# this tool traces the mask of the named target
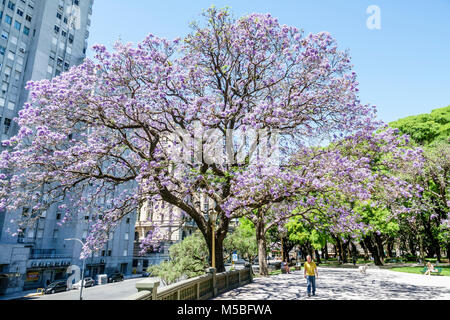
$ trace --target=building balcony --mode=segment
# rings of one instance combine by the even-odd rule
[[[72,257],[70,254],[59,252],[53,249],[34,249],[30,251],[29,259],[32,260],[40,260],[59,259],[71,259]]]

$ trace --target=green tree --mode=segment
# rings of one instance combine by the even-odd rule
[[[169,250],[170,260],[164,262],[159,265],[155,265],[148,268],[148,271],[154,276],[160,277],[166,284],[170,284],[176,282],[182,278],[192,278],[204,274],[209,265],[209,251],[204,238],[201,233],[198,231],[180,242],[171,246]]]
[[[237,251],[243,259],[250,263],[253,263],[253,260],[257,257],[258,253],[258,248],[256,238],[256,232],[255,228],[253,224],[250,220],[243,218],[239,219],[239,226],[230,234],[226,237],[224,241],[224,245],[225,251],[231,254],[233,251]]]
[[[445,248],[449,257],[450,249],[450,229],[449,225],[450,197],[450,106],[434,110],[429,114],[424,114],[401,119],[390,124],[391,127],[398,128],[401,132],[409,135],[414,142],[424,147],[426,163],[425,168],[420,175],[410,173],[410,180],[420,185],[423,189],[422,197],[416,199],[414,204],[419,214],[402,222],[402,237],[409,240],[411,252],[414,256],[416,249],[413,243],[417,241],[422,257],[426,249],[428,257],[436,255],[439,261],[441,257],[441,248]]]
[[[440,141],[448,141],[450,134],[450,106],[434,110],[429,114],[424,114],[403,118],[389,124],[391,127],[399,129],[402,133],[407,134],[416,142],[422,145],[431,145]]]

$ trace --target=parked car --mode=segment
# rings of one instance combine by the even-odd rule
[[[142,273],[142,276],[145,277],[150,277],[151,273],[146,271]]]
[[[69,290],[68,286],[66,281],[56,281],[58,282],[54,282],[47,286],[44,290],[44,294],[53,294],[59,292],[63,292]]]
[[[84,288],[91,287],[95,285],[95,281],[94,279],[90,277],[86,277],[84,280]],[[81,279],[80,281],[76,283],[71,287],[74,289],[79,289],[81,286]]]
[[[111,275],[108,278],[108,283],[112,283],[120,281],[123,281],[124,279],[124,275],[121,273],[115,273]]]

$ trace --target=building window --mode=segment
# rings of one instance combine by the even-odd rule
[[[59,33],[60,29],[59,27],[55,25],[54,28],[55,33]]]
[[[59,220],[61,219],[61,215],[59,212],[56,216],[56,219]]]
[[[125,233],[124,238],[125,240],[129,240],[129,233]]]
[[[4,82],[2,83],[1,92],[3,96],[5,96],[8,89],[8,84],[9,86],[8,82]]]
[[[16,9],[15,8],[15,4],[13,2],[9,1],[8,4],[8,8],[12,10]]]
[[[23,30],[23,33],[28,36],[30,32],[30,29],[29,28],[25,26]]]
[[[28,233],[27,237],[31,239],[32,238],[34,238],[35,233],[34,229],[32,229],[28,231]]]
[[[8,134],[11,124],[11,119],[5,118],[4,121],[4,134]]]
[[[17,21],[15,21],[14,26],[14,28],[20,31],[21,29],[21,23],[20,23]]]
[[[25,17],[26,21],[31,22],[32,21],[32,17],[28,15],[26,15],[26,19]]]
[[[58,239],[59,235],[59,230],[58,229],[54,229],[53,235],[53,239]]]
[[[14,52],[10,51],[8,53],[8,57],[9,59],[14,61],[15,57],[15,56]]]
[[[44,238],[43,237],[44,230],[40,229],[37,231],[37,238],[42,239],[40,238]]]
[[[0,54],[3,55],[5,54],[6,48],[2,46],[0,46]]]
[[[62,18],[62,14],[58,12],[57,12],[56,16],[60,21]]]
[[[17,14],[20,16],[23,16],[24,13],[23,10],[18,8],[17,10]]]
[[[8,15],[6,15],[5,20],[6,23],[10,25],[12,24],[12,17],[11,17]]]
[[[108,256],[111,256],[112,255],[112,251],[110,250],[108,250]]]
[[[128,256],[128,250],[124,250],[123,255],[124,256]]]
[[[3,30],[1,36],[3,38],[6,40],[8,39],[9,35],[9,33],[7,31]]]

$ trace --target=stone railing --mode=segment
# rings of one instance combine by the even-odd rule
[[[136,283],[137,293],[129,297],[128,300],[206,300],[214,297],[227,291],[249,283],[253,281],[251,266],[246,266],[246,268],[238,270],[221,273],[216,273],[214,268],[207,269],[207,274],[175,283],[158,289],[160,283],[159,280],[149,279]]]

